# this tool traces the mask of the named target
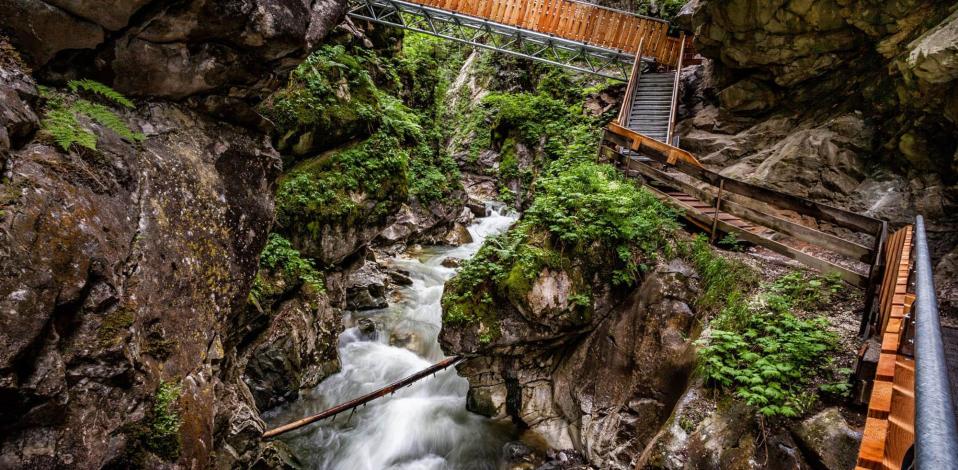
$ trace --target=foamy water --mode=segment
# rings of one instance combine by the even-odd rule
[[[335,419],[313,424],[283,437],[306,468],[346,470],[395,470],[496,469],[503,444],[513,437],[513,430],[466,411],[464,403],[469,384],[451,368],[388,396],[378,399],[351,414],[346,412]],[[317,413],[329,407],[373,391],[422,369],[444,358],[437,339],[441,324],[440,301],[444,284],[456,272],[439,264],[447,257],[470,258],[487,237],[505,231],[515,220],[515,216],[491,207],[488,216],[478,219],[468,228],[474,242],[455,248],[428,248],[418,260],[401,257],[391,260],[396,266],[409,272],[414,284],[402,288],[402,300],[383,310],[347,314],[343,323],[349,327],[340,335],[339,348],[342,370],[305,393],[296,402],[271,411],[264,418],[273,426]],[[364,336],[355,325],[359,318],[369,318],[378,325],[375,337]]]

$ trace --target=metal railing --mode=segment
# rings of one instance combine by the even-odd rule
[[[917,216],[915,225],[916,237],[915,360],[915,467],[921,470],[941,470],[958,469],[958,434],[943,343],[930,257],[923,217]]]

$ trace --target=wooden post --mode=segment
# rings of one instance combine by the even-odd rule
[[[715,202],[713,214],[713,222],[710,235],[710,244],[714,244],[716,236],[718,223],[718,215],[720,211],[720,207],[723,193],[724,185],[724,177],[720,182],[718,189],[717,197]]]
[[[674,124],[677,111],[678,91],[680,84],[680,76],[683,60],[685,40],[685,33],[683,32],[680,36],[680,44],[678,57],[676,62],[675,77],[673,85],[673,93],[671,102],[669,120],[666,139],[666,143],[672,145],[672,135],[674,131]]]
[[[867,336],[868,325],[873,322],[874,315],[875,299],[878,294],[878,289],[884,276],[885,261],[884,250],[887,237],[887,221],[882,221],[879,229],[875,235],[875,242],[873,246],[873,257],[869,272],[869,283],[865,295],[865,305],[860,323],[859,336],[863,338]]]

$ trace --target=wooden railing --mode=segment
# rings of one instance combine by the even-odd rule
[[[666,142],[673,145],[673,135],[678,106],[678,95],[681,82],[681,71],[684,57],[685,45],[685,33],[683,32],[680,37],[679,43],[679,51],[677,57],[675,67],[675,75],[673,85],[673,90],[671,99],[669,121],[666,137]]]
[[[872,285],[878,281],[874,274],[875,266],[879,262],[885,224],[880,220],[723,176],[705,168],[687,151],[660,142],[610,122],[599,149],[600,157],[618,162],[623,169],[636,173],[647,181],[682,192],[708,205],[709,211],[686,210],[684,214],[686,218],[713,234],[718,231],[736,234],[740,240],[762,246],[825,273],[838,273],[847,283],[874,291]],[[746,229],[720,217],[719,213],[728,214],[757,227],[761,227],[845,259],[849,262],[871,266],[868,275],[785,243],[774,237]],[[867,245],[815,229],[787,218],[776,212],[788,212],[836,226],[872,239],[872,243]],[[624,154],[623,150],[631,150],[668,167],[668,172]]]
[[[858,469],[900,470],[905,454],[914,442],[915,380],[915,363],[911,355],[902,350],[902,346],[910,346],[904,340],[906,317],[911,315],[915,296],[907,291],[912,265],[913,226],[907,226],[892,234],[885,246],[884,255],[886,267],[879,292],[879,313],[877,323],[881,348],[868,406],[868,412],[857,464]]]
[[[643,51],[644,57],[650,57],[663,64],[675,66],[681,53],[682,43],[680,39],[668,36],[669,23],[664,20],[636,15],[622,11],[573,0],[413,0],[413,3],[493,21],[499,23],[589,44],[595,46],[619,50],[630,54],[637,52],[640,42],[644,44]]]

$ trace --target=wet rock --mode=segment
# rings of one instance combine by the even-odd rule
[[[445,267],[450,268],[457,268],[461,265],[462,261],[460,258],[450,257],[446,257],[448,258],[443,259],[440,264]]]
[[[469,243],[473,241],[472,237],[466,226],[458,222],[456,222],[443,238],[444,244],[452,246],[458,246]]]
[[[423,355],[426,351],[426,344],[420,335],[413,331],[394,331],[389,338],[389,343],[391,346],[404,348],[417,354]]]
[[[482,356],[457,367],[459,374],[470,380],[467,408],[497,420],[519,421],[550,448],[579,450],[590,463],[601,468],[630,469],[667,415],[663,416],[685,388],[684,380],[694,367],[693,342],[697,335],[698,314],[689,306],[698,293],[693,270],[681,261],[658,265],[627,298],[614,299],[599,280],[591,286],[595,309],[583,317],[571,311],[569,298],[575,275],[558,270],[541,272],[527,298],[519,299],[518,308],[513,306],[514,299],[497,304],[501,336],[486,342],[478,338],[480,326],[465,328],[444,326],[439,338],[446,353],[480,352]]]
[[[385,308],[389,306],[386,297],[386,276],[374,261],[365,261],[360,268],[349,276],[345,284],[346,294],[346,307],[351,310],[367,310]]]
[[[368,318],[362,318],[357,321],[357,327],[360,332],[367,338],[374,339],[378,336],[376,323],[372,319]]]
[[[455,220],[456,223],[464,226],[468,226],[470,224],[474,221],[476,217],[473,211],[468,207],[463,207],[459,215]]]
[[[298,289],[292,294],[287,294],[288,299],[278,299],[277,303],[268,306],[272,317],[265,332],[261,334],[247,359],[243,378],[254,398],[258,409],[264,411],[298,397],[300,389],[312,387],[324,378],[339,370],[340,364],[335,346],[341,328],[340,311],[331,307],[325,295]]]
[[[39,119],[34,110],[38,95],[34,80],[20,66],[16,53],[4,39],[0,37],[0,152],[1,158],[6,158],[6,152],[12,148],[20,148],[39,126]],[[0,170],[6,166],[0,160]]]
[[[487,214],[486,204],[482,201],[471,197],[466,201],[466,207],[473,213],[475,217],[485,217]]]
[[[408,271],[396,269],[391,269],[387,271],[387,274],[391,283],[396,285],[403,286],[408,286],[413,284],[413,280],[412,280]]]
[[[857,460],[858,452],[861,440],[861,433],[851,428],[842,415],[839,409],[833,407],[824,410],[798,424],[793,430],[799,444],[805,449],[807,454],[813,456],[818,464],[829,470],[835,470],[853,468]]]
[[[945,83],[958,79],[958,12],[955,12],[908,46],[907,66],[917,78],[923,81],[936,84]]]

